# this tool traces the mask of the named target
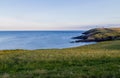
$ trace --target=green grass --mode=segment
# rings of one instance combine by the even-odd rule
[[[96,44],[79,47],[64,49],[57,49],[39,50],[6,50],[0,51],[0,78],[120,78],[120,40],[116,41],[111,41],[98,43]]]

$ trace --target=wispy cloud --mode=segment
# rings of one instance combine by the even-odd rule
[[[4,18],[0,18],[0,30],[84,30],[92,28],[103,27],[120,27],[120,24],[98,24],[100,25],[96,24],[87,24],[87,25],[83,23],[75,22],[35,22],[34,20],[28,19],[22,19],[14,18],[2,17]]]
[[[86,30],[94,28],[108,28],[112,27],[113,28],[120,27],[120,24],[102,24],[96,25],[98,24],[94,25],[84,25],[80,26],[82,25],[75,26],[71,26],[71,28],[79,30]]]
[[[76,28],[70,26],[72,26],[80,25],[80,23],[74,22],[35,22],[35,20],[27,19],[23,19],[11,18],[3,17],[1,18],[0,19],[0,29],[3,30],[1,29],[6,30],[6,29],[9,30],[14,30],[15,29],[20,30],[24,30],[22,29],[27,30],[35,30],[33,29],[38,30],[61,30],[64,29],[62,30],[66,29],[64,30],[71,29],[69,30],[74,29]]]

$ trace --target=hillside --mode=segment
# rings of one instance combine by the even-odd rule
[[[83,35],[77,37],[73,37],[73,39],[79,39],[74,42],[78,42],[93,42],[91,41],[96,42],[104,41],[115,40],[120,40],[120,28],[94,28],[96,29],[92,29],[87,31],[83,33]]]
[[[0,53],[0,78],[120,78],[120,40],[115,40],[117,41],[113,41],[101,42],[96,44],[88,45],[80,47],[64,49],[57,49],[39,50],[1,50]]]

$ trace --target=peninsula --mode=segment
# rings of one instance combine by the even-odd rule
[[[73,42],[98,42],[105,41],[116,40],[120,40],[120,28],[94,28],[96,29],[91,29],[85,32],[80,36],[74,37],[71,39],[78,39]]]

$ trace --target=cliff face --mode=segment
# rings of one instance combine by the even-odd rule
[[[74,39],[78,39],[74,42],[93,42],[91,41],[97,42],[104,41],[115,40],[119,40],[120,38],[120,28],[94,28],[96,29],[92,29],[87,31],[83,33],[83,35],[75,37],[72,38]]]

